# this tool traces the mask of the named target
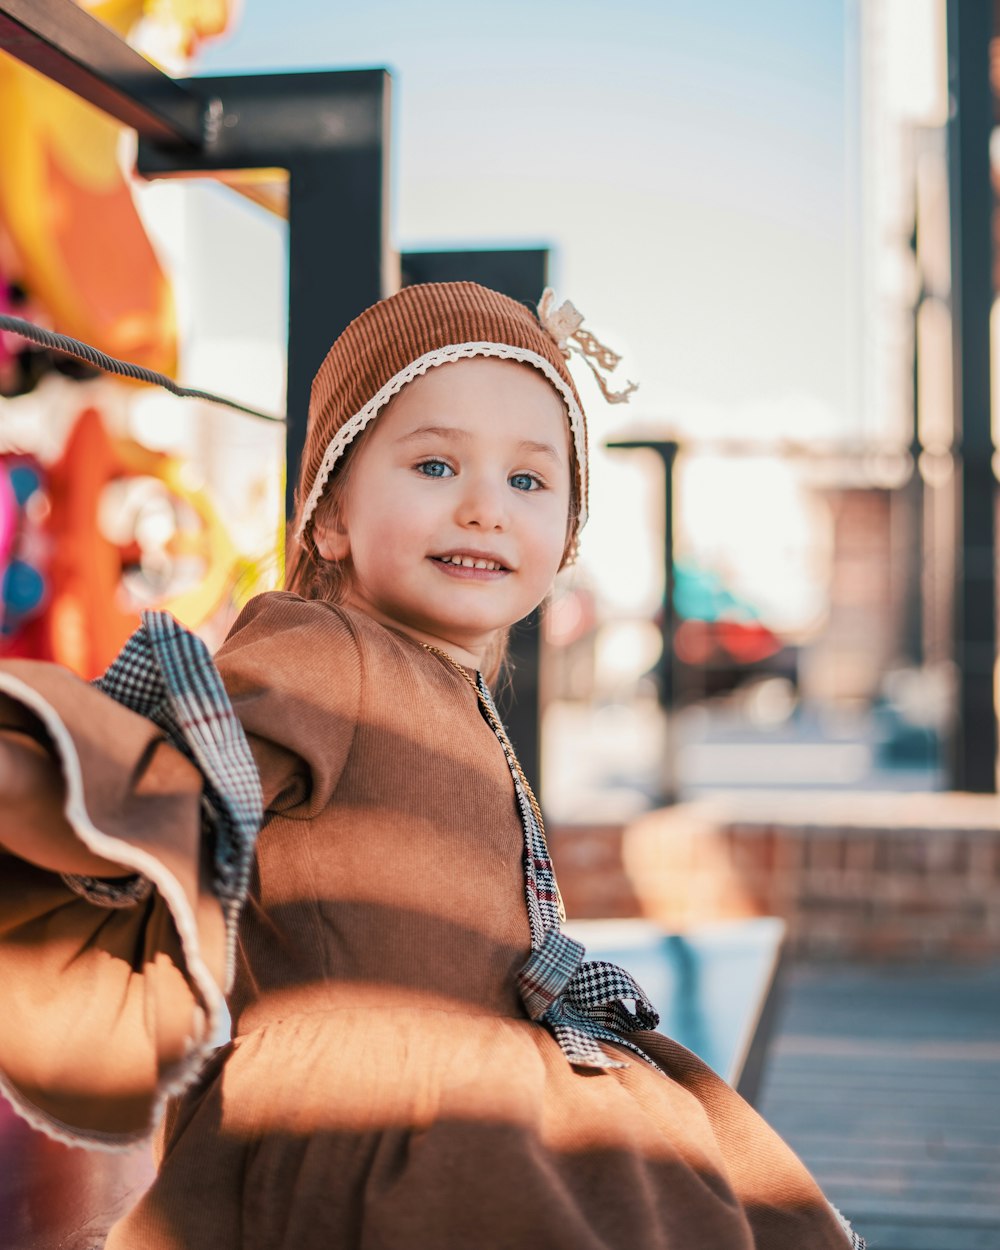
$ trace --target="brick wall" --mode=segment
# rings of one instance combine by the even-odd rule
[[[570,917],[647,916],[677,931],[717,919],[769,914],[786,919],[791,950],[813,956],[891,958],[973,958],[1000,953],[1000,801],[990,796],[943,794],[754,794],[654,811],[627,826],[559,827],[550,830],[550,844]]]
[[[830,555],[827,616],[821,632],[800,655],[800,685],[811,699],[837,701],[851,699],[869,701],[877,695],[884,672],[894,664],[899,648],[903,586],[899,571],[902,566],[901,554],[894,549],[898,496],[886,489],[868,487],[835,489],[824,492],[832,524],[832,548]]]

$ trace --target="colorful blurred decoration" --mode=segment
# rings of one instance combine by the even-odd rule
[[[226,617],[261,582],[263,567],[240,556],[209,497],[179,459],[111,435],[96,408],[86,407],[73,426],[59,457],[46,467],[27,455],[0,455],[0,653],[59,660],[87,679],[103,671],[149,606],[170,610],[189,627],[211,630],[215,616]],[[0,53],[0,154],[0,310],[83,340],[105,353],[174,377],[176,371],[177,338],[172,291],[136,208],[121,154],[122,127],[56,84]],[[238,0],[77,0],[96,18],[126,39],[142,22],[143,44],[168,57],[189,59],[204,40],[226,33],[235,18]],[[0,396],[22,396],[52,370],[76,379],[93,376],[92,367],[6,334],[0,336]]]
[[[172,293],[137,212],[119,159],[120,125],[30,69],[5,57],[0,63],[0,112],[17,123],[0,127],[0,218],[14,245],[21,269],[16,278],[48,312],[54,327],[86,340],[109,354],[172,374],[176,367],[176,330]]]
[[[5,454],[0,457],[0,652],[8,654],[33,655],[39,646],[38,625],[48,601],[49,540],[44,530],[49,508],[45,470],[35,458],[27,455]]]
[[[192,629],[206,626],[218,612],[227,617],[256,587],[264,570],[238,553],[206,491],[193,481],[179,459],[109,435],[97,411],[89,407],[79,416],[58,462],[45,471],[32,457],[0,456],[0,570],[3,600],[0,654],[56,659],[87,679],[101,673],[139,622],[139,612],[146,607],[166,608]]]
[[[674,605],[677,618],[673,639],[675,659],[688,670],[698,670],[702,689],[692,693],[721,693],[739,686],[746,679],[766,675],[779,675],[794,681],[797,665],[795,651],[761,621],[756,607],[729,591],[719,576],[709,570],[678,561],[674,568]],[[695,684],[686,680],[685,687]]]
[[[8,122],[0,130],[0,229],[7,235],[0,278],[15,283],[46,311],[48,323],[61,332],[81,338],[109,354],[174,376],[176,370],[177,338],[172,291],[136,209],[120,157],[121,125],[34,71],[0,53],[0,114]],[[164,25],[165,37],[182,53],[190,57],[200,43],[227,30],[234,16],[233,0],[82,0],[81,6],[125,38],[141,20]],[[24,386],[7,389],[0,358],[0,388],[4,394],[21,394]]]
[[[100,673],[137,625],[139,616],[124,605],[119,592],[124,566],[137,555],[132,547],[124,549],[104,539],[99,526],[100,497],[107,484],[125,474],[125,465],[95,409],[84,410],[68,438],[62,456],[50,471],[52,560],[50,570],[52,593],[47,625],[50,656],[88,679]]]

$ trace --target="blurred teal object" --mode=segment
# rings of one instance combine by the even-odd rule
[[[8,471],[9,481],[18,505],[22,507],[26,504],[31,495],[41,488],[42,483],[38,471],[28,463],[13,464]]]
[[[933,769],[941,763],[943,745],[939,733],[933,726],[916,723],[908,718],[902,709],[890,700],[880,699],[873,704],[872,717],[875,734],[876,759],[882,767],[893,769]]]
[[[44,595],[45,587],[44,580],[38,570],[21,560],[16,559],[11,561],[4,573],[1,594],[6,609],[18,615],[24,615],[40,604]]]
[[[760,620],[759,612],[747,601],[736,596],[728,590],[718,575],[710,570],[682,562],[676,562],[674,568],[674,606],[679,615],[688,620],[718,621],[727,620],[746,622]]]
[[[17,654],[24,627],[39,616],[47,600],[47,582],[48,548],[44,535],[44,518],[47,512],[44,469],[32,455],[13,452],[0,454],[0,639],[4,655]]]

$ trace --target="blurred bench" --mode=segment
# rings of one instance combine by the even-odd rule
[[[653,922],[641,920],[594,920],[569,923],[565,930],[587,946],[588,957],[609,959],[630,970],[661,1014],[660,1030],[694,1051],[753,1104],[772,1027],[784,929],[781,919],[762,918],[711,925],[683,935],[667,934]],[[65,1147],[28,1128],[0,1097],[0,1244],[4,1250],[100,1250],[109,1227],[134,1204],[153,1178],[151,1153],[143,1149],[124,1156]]]
[[[756,1102],[766,1052],[772,1033],[779,992],[785,924],[780,918],[762,917],[705,925],[684,934],[668,934],[655,922],[638,919],[573,921],[565,925],[566,932],[586,945],[589,957],[612,960],[631,972],[661,1015],[659,1031],[675,1039],[702,1058],[752,1105]]]

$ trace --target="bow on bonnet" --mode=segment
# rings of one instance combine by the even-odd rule
[[[621,356],[599,342],[590,332],[582,328],[583,316],[570,301],[564,301],[558,308],[554,308],[555,296],[553,288],[546,288],[537,307],[538,316],[542,325],[568,360],[573,349],[580,355],[591,370],[607,402],[612,403],[628,402],[629,397],[637,388],[637,384],[628,381],[625,390],[618,392],[609,391],[606,379],[600,371],[612,372],[620,362]]]

